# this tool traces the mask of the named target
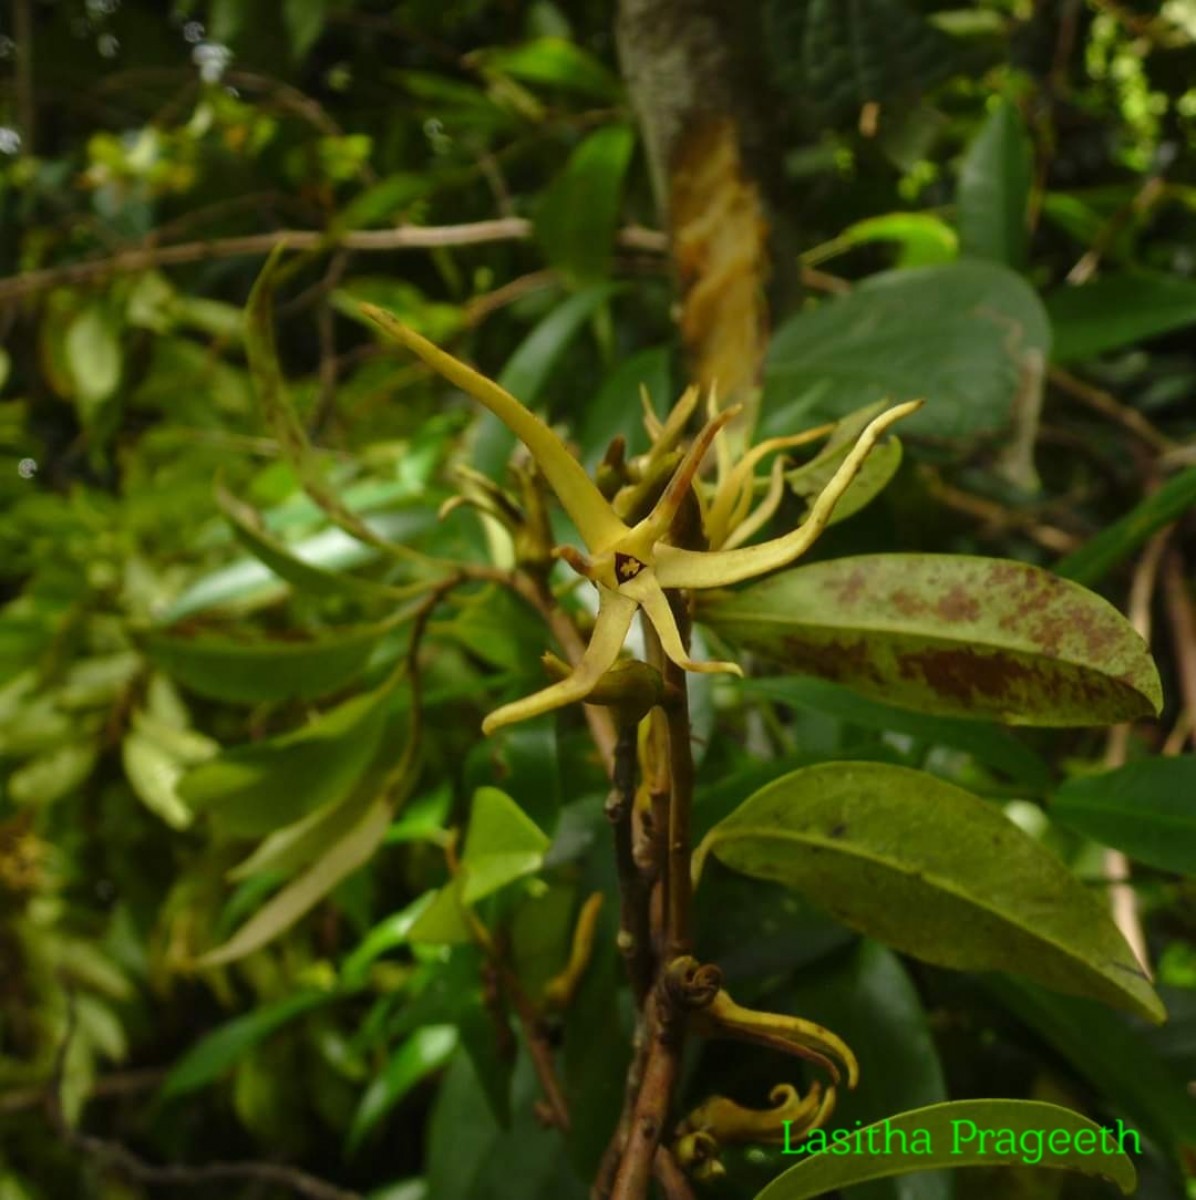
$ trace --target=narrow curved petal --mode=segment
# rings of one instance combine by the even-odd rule
[[[743,676],[742,668],[736,663],[717,661],[699,661],[691,659],[686,651],[669,602],[658,582],[647,571],[635,580],[623,586],[623,593],[632,597],[639,605],[657,633],[663,650],[670,660],[687,671],[709,673],[728,673]]]
[[[372,304],[361,303],[359,309],[388,336],[413,352],[435,371],[467,393],[499,418],[529,449],[590,550],[599,550],[627,531],[583,468],[552,430],[505,389],[437,347],[384,310]]]
[[[833,422],[797,434],[771,438],[751,448],[725,473],[720,469],[718,492],[710,508],[710,523],[706,530],[712,544],[725,544],[729,534],[746,518],[752,502],[756,467],[768,455],[784,449],[793,448],[827,436],[836,428]]]
[[[636,527],[633,533],[654,541],[667,533],[685,497],[692,487],[694,478],[706,454],[719,431],[742,410],[737,406],[719,413],[707,423],[695,438],[651,512]]]
[[[893,407],[873,420],[864,430],[857,442],[814,503],[806,522],[789,534],[760,545],[716,552],[694,552],[659,543],[655,548],[654,563],[657,579],[662,587],[707,588],[734,584],[786,566],[806,551],[817,539],[829,521],[835,506],[859,470],[868,453],[887,429],[897,421],[917,411],[922,401],[913,401]]]
[[[726,539],[721,548],[727,550],[734,549],[748,541],[768,522],[778,509],[784,494],[785,482],[784,475],[786,460],[778,456],[774,461],[771,471],[768,489],[764,499],[751,514],[742,518],[733,525],[730,535]]]
[[[486,717],[482,726],[484,734],[489,735],[502,726],[525,720],[585,698],[601,677],[617,660],[637,606],[634,599],[600,587],[600,605],[597,620],[585,653],[571,674],[565,679],[538,692],[495,710]]]

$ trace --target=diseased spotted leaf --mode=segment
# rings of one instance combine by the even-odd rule
[[[731,642],[795,669],[848,685],[865,695],[927,713],[1000,719],[1014,724],[1067,726],[1107,724],[1156,714],[1163,703],[1158,675],[1145,643],[1112,605],[1082,587],[1025,563],[976,557],[926,554],[884,554],[845,558],[796,568],[738,592],[699,598],[698,617]]]

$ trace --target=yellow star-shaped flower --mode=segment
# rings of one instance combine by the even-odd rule
[[[743,674],[737,663],[693,661],[687,653],[664,589],[711,588],[733,584],[786,566],[806,551],[818,537],[870,449],[893,423],[919,408],[920,401],[896,405],[871,422],[812,507],[805,523],[788,534],[758,545],[712,551],[688,550],[668,543],[670,528],[717,433],[738,411],[731,409],[716,413],[695,438],[651,512],[632,527],[625,523],[555,433],[502,387],[446,353],[379,307],[363,303],[360,310],[390,337],[415,353],[429,366],[492,412],[525,444],[576,527],[589,557],[565,546],[557,553],[598,588],[599,607],[594,630],[584,655],[567,678],[532,695],[497,709],[482,722],[485,733],[585,698],[618,657],[636,611],[642,611],[655,630],[667,657],[685,670]]]

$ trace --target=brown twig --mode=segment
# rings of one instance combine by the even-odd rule
[[[1185,710],[1189,714],[1196,714],[1196,615],[1184,575],[1183,561],[1177,549],[1173,549],[1167,556],[1162,570],[1164,602],[1176,655],[1180,690],[1183,697]],[[1196,732],[1189,727],[1189,736],[1196,740]]]
[[[650,1041],[643,1076],[627,1133],[626,1142],[611,1194],[611,1200],[645,1200],[679,1070],[680,1033],[663,1010],[665,1001],[659,985],[649,1002],[656,1010],[651,1023]]]
[[[647,996],[652,983],[653,961],[649,906],[650,895],[646,880],[635,860],[633,849],[633,814],[635,799],[637,748],[637,724],[626,724],[620,728],[615,753],[613,787],[606,805],[606,815],[613,828],[616,865],[620,896],[620,926],[617,943],[624,959],[637,1005],[641,1005]]]
[[[348,231],[341,234],[316,230],[285,229],[261,233],[161,246],[147,245],[122,251],[109,257],[32,271],[0,279],[0,303],[9,303],[56,287],[77,285],[113,275],[131,273],[158,267],[183,265],[244,256],[265,256],[281,244],[298,251],[347,250],[357,252],[381,252],[475,245],[506,241],[525,241],[532,236],[532,223],[524,218],[507,217],[449,226],[401,226],[389,229]],[[660,234],[632,226],[616,235],[618,244],[636,249],[660,249]]]
[[[1138,411],[1122,404],[1110,393],[1073,375],[1061,367],[1050,367],[1048,373],[1049,381],[1060,390],[1133,434],[1153,450],[1162,452],[1171,448],[1172,442]]]
[[[120,1142],[83,1133],[68,1122],[62,1106],[61,1095],[66,1057],[75,1028],[75,1005],[73,993],[68,993],[67,1026],[57,1053],[46,1103],[51,1122],[64,1144],[128,1179],[146,1186],[193,1187],[222,1182],[252,1182],[285,1188],[310,1200],[362,1200],[358,1193],[342,1188],[296,1168],[281,1164],[257,1161],[213,1162],[198,1166],[153,1164],[141,1158]]]
[[[1127,856],[1119,850],[1109,849],[1105,852],[1104,867],[1109,886],[1109,898],[1114,920],[1144,969],[1149,974],[1149,957],[1132,881],[1130,863]],[[1142,552],[1134,572],[1128,606],[1128,621],[1148,645],[1151,634],[1151,605],[1162,559],[1174,526],[1167,526],[1152,537]],[[1123,722],[1109,731],[1104,762],[1107,769],[1114,769],[1126,763],[1131,726]]]

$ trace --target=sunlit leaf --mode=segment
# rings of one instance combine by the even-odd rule
[[[709,854],[742,873],[793,886],[849,925],[898,950],[936,964],[969,971],[1000,970],[1023,974],[1058,990],[1091,996],[1159,1021],[1164,1017],[1162,1006],[1100,897],[1083,886],[1057,858],[992,806],[956,786],[919,771],[877,763],[825,763],[793,772],[757,792],[707,834],[695,855],[695,871]]]

